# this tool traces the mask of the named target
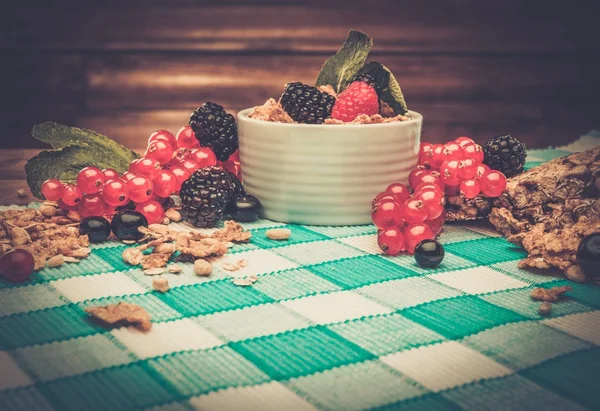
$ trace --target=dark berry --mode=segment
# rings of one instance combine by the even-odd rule
[[[300,82],[287,83],[281,97],[280,102],[284,110],[289,114],[291,118],[299,123],[318,124],[323,123],[325,119],[329,118],[335,101],[335,97],[314,87],[306,85]]]
[[[233,205],[230,210],[230,214],[232,219],[239,222],[250,222],[255,221],[258,217],[262,210],[262,206],[259,200],[255,197],[251,195],[246,194],[246,195],[238,197],[236,199],[233,203]]]
[[[201,146],[210,148],[220,161],[226,161],[238,148],[238,144],[237,125],[233,116],[227,113],[222,106],[211,102],[206,102],[191,114],[189,122],[194,133]]]
[[[493,170],[497,170],[501,172],[507,177],[511,177],[522,172],[524,167],[527,155],[525,145],[517,139],[509,135],[495,136],[487,142],[483,147],[484,154],[484,158],[483,162]]]
[[[577,262],[585,275],[589,279],[597,280],[600,279],[600,233],[595,233],[585,237],[580,243],[577,252]]]
[[[88,235],[90,243],[100,243],[108,239],[110,235],[111,231],[111,225],[107,219],[103,217],[95,216],[91,216],[83,219],[80,224],[80,230],[79,228],[80,235]]]
[[[33,257],[30,252],[22,249],[15,249],[5,254],[0,260],[0,273],[8,280],[14,282],[21,282],[26,281],[33,272],[35,263]]]
[[[438,242],[434,240],[423,240],[415,247],[414,256],[417,263],[420,267],[427,268],[435,268],[443,261],[445,253],[443,246]]]
[[[138,211],[130,210],[121,210],[114,215],[111,224],[112,233],[120,240],[139,240],[145,236],[137,229],[143,226],[148,227],[148,222],[145,216]]]

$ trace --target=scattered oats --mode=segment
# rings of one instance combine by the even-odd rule
[[[157,245],[153,250],[154,253],[165,254],[171,254],[176,251],[175,250],[176,248],[175,244],[166,243],[162,243],[162,244]]]
[[[176,238],[176,244],[177,246],[186,247],[186,248],[190,246],[190,235],[186,233],[179,233]]]
[[[124,249],[122,256],[123,260],[128,264],[133,265],[137,265],[141,264],[143,256],[142,252],[137,249],[133,248],[129,248],[125,250]]]
[[[124,302],[112,305],[89,307],[85,308],[86,313],[87,313],[94,318],[98,319],[107,324],[112,325],[134,325],[143,331],[147,331],[151,329],[152,325],[150,315],[141,307],[137,305]]]
[[[269,239],[276,240],[285,240],[289,239],[291,235],[291,231],[289,229],[283,228],[275,228],[267,231],[266,230],[266,235]]]
[[[201,276],[207,276],[211,274],[212,272],[212,264],[209,262],[203,259],[199,259],[194,262],[194,271],[196,275]]]
[[[90,246],[89,236],[86,234],[87,235],[83,235],[79,236],[78,241],[79,245],[86,248]],[[71,227],[76,229],[77,235],[79,234],[79,228]]]
[[[541,303],[538,309],[538,313],[543,316],[547,316],[551,314],[552,309],[552,305],[551,303],[546,301]]]
[[[144,270],[144,274],[150,276],[163,274],[164,272],[164,268],[150,268],[152,269],[148,269]]]
[[[122,240],[122,244],[123,243],[127,245],[132,245],[137,243],[137,241],[135,240]]]
[[[68,212],[66,216],[69,220],[76,222],[80,222],[82,219],[79,213],[76,211],[71,210],[71,211]]]
[[[79,263],[80,261],[80,259],[69,256],[64,256],[64,262],[67,263]]]
[[[258,277],[254,275],[250,275],[252,276],[248,276],[247,279],[251,281],[253,283],[257,282],[258,281]]]
[[[89,248],[78,248],[80,249],[73,250],[70,255],[72,257],[79,258],[79,259],[83,258],[87,258],[90,254],[92,250]]]
[[[549,302],[557,301],[563,294],[572,290],[572,287],[568,286],[561,286],[557,287],[553,287],[548,289],[544,288],[536,288],[532,290],[530,295],[533,300]]]
[[[166,236],[167,235],[168,235],[170,231],[169,228],[161,224],[150,224],[148,227],[149,230],[154,233]]]
[[[19,198],[23,198],[28,196],[27,192],[23,189],[18,189],[16,193]]]
[[[181,221],[182,218],[180,213],[176,210],[172,208],[171,208],[166,211],[165,216],[174,222],[178,222]]]
[[[12,227],[11,230],[11,235],[12,243],[14,246],[19,245],[24,245],[32,242],[29,234],[28,234],[26,230],[20,227]]]
[[[48,267],[53,268],[59,267],[60,266],[64,264],[65,262],[64,255],[60,254],[48,259],[46,263]]]
[[[61,254],[65,256],[71,256],[73,252],[69,247],[65,246],[58,246],[57,249],[57,253]]]
[[[254,276],[249,276],[245,278],[237,278],[233,279],[233,281],[234,285],[239,286],[243,286],[243,287],[252,285],[256,282],[258,281],[258,277]]]
[[[236,265],[229,263],[228,264],[227,262],[222,264],[222,268],[228,271],[235,271],[239,270],[240,267]]]
[[[227,248],[232,248],[234,245],[234,243],[232,242],[227,242],[226,245]]]
[[[248,242],[252,236],[251,232],[243,230],[242,226],[238,223],[234,221],[229,220],[224,222],[224,228],[216,231],[211,235],[212,238],[218,240],[222,242]]]
[[[162,293],[164,293],[170,289],[170,287],[167,279],[165,278],[157,277],[159,278],[153,278],[152,283],[153,289]]]
[[[70,235],[77,235],[79,233],[79,229],[75,227],[68,227],[67,229],[67,233]]]
[[[169,225],[171,221],[170,220],[169,218],[165,217],[162,222],[163,225]]]
[[[141,263],[143,269],[146,270],[156,268],[166,267],[170,256],[169,254],[150,254],[148,255],[143,255]]]
[[[183,269],[181,266],[177,265],[172,265],[168,267],[168,272],[176,274],[180,273],[184,270]]]
[[[39,209],[40,212],[43,216],[48,217],[53,217],[56,215],[56,211],[57,209],[53,206],[46,205],[42,205]]]
[[[238,261],[237,264],[239,267],[244,268],[242,267],[247,267],[249,263],[246,259],[242,259]]]

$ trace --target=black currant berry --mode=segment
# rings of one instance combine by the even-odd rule
[[[148,222],[145,216],[139,212],[132,210],[121,210],[114,215],[111,225],[112,230],[116,237],[121,240],[138,240],[145,236],[137,229],[142,226],[148,227]]]
[[[98,216],[91,216],[83,219],[80,224],[80,230],[79,228],[80,235],[88,235],[89,241],[92,243],[100,243],[108,239],[110,235],[111,231],[111,226],[109,222],[106,218]]]
[[[600,279],[600,233],[595,233],[585,237],[580,243],[577,252],[577,262],[588,279],[592,279],[595,280]]]
[[[251,222],[256,220],[261,212],[262,206],[259,200],[255,197],[247,194],[236,198],[232,203],[229,211],[232,219],[239,222]]]
[[[416,247],[414,253],[414,257],[417,263],[420,267],[427,268],[435,268],[443,261],[445,253],[443,246],[438,242],[434,240],[422,240]]]

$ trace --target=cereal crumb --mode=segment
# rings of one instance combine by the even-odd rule
[[[235,271],[239,270],[240,267],[237,265],[231,264],[233,263],[227,263],[227,262],[222,264],[222,268],[228,271]]]
[[[42,205],[39,209],[40,212],[43,216],[48,217],[53,217],[56,215],[56,211],[57,211],[56,207],[48,205]]]
[[[173,222],[177,222],[181,221],[182,218],[180,213],[176,210],[172,208],[166,211],[165,216]]]
[[[49,259],[48,259],[46,263],[48,267],[53,268],[59,267],[60,266],[64,264],[65,262],[64,256],[61,254],[59,254],[55,256]]]
[[[269,239],[276,240],[286,240],[290,238],[291,234],[291,230],[284,228],[274,228],[276,229],[271,229],[267,231],[266,230],[266,235]]]
[[[242,267],[246,267],[250,264],[249,263],[246,259],[242,259],[238,261],[237,264],[239,267],[244,268]]]
[[[142,252],[135,248],[129,248],[125,250],[124,250],[122,254],[122,257],[124,261],[128,264],[133,265],[137,265],[141,264],[143,256]]]
[[[154,268],[148,269],[144,271],[144,274],[150,276],[163,274],[164,272],[164,268],[160,268]]]
[[[69,220],[76,222],[80,222],[82,219],[80,215],[77,211],[71,210],[70,212],[69,210],[66,216]]]
[[[323,85],[318,87],[319,91],[327,93],[335,97],[337,96],[337,94],[334,89],[333,86],[329,85]]]
[[[162,222],[163,225],[169,225],[171,221],[168,217],[165,217]]]
[[[141,261],[142,268],[145,270],[149,270],[149,269],[166,267],[168,261],[170,257],[170,254],[150,254],[148,255],[143,255]]]
[[[270,98],[261,106],[256,106],[248,116],[248,117],[253,119],[273,122],[290,123],[294,123],[294,121],[289,115],[283,108],[279,102],[272,98]]]
[[[23,198],[28,196],[27,192],[23,189],[18,189],[16,193],[19,198]]]
[[[232,242],[236,242],[240,243],[249,241],[252,235],[250,231],[244,231],[243,227],[238,223],[234,221],[230,220],[224,222],[224,228],[216,231],[211,235],[211,239],[212,238],[225,243]]]
[[[154,253],[165,254],[171,254],[176,251],[175,250],[176,248],[175,244],[165,243],[156,246],[153,250]]]
[[[572,290],[572,287],[568,286],[560,286],[558,287],[553,287],[548,289],[544,288],[536,288],[532,290],[530,295],[532,299],[539,301],[552,302],[556,301],[564,294]]]
[[[136,240],[122,240],[122,243],[127,245],[131,245],[136,244]]]
[[[87,258],[90,254],[92,249],[84,247],[72,251],[70,255],[72,257],[81,259],[83,258]]]
[[[79,263],[80,261],[80,259],[69,256],[63,256],[64,262],[67,263]]]
[[[550,315],[552,310],[552,304],[549,302],[542,302],[539,307],[538,312],[540,315],[545,316]]]
[[[258,277],[254,276],[249,276],[245,278],[234,278],[233,281],[234,285],[243,287],[250,286],[257,282],[258,281]]]
[[[170,273],[177,274],[182,272],[183,270],[184,269],[180,266],[175,264],[168,267],[168,272]]]
[[[98,319],[107,324],[112,325],[136,325],[141,331],[146,331],[150,330],[152,325],[150,315],[141,307],[137,305],[124,302],[112,305],[88,307],[84,309],[87,313],[94,318]]]
[[[211,274],[212,272],[212,264],[209,262],[203,259],[199,259],[194,262],[194,271],[196,275],[201,276],[207,276]]]
[[[164,293],[170,289],[170,287],[167,278],[158,277],[157,278],[153,278],[152,283],[153,289],[162,293]]]

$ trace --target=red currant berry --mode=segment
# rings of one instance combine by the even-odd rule
[[[62,198],[63,192],[63,183],[56,179],[48,179],[42,184],[41,189],[42,193],[47,201],[57,201]]]
[[[137,176],[127,181],[127,187],[129,192],[129,196],[131,200],[137,203],[142,203],[148,201],[151,197],[153,193],[153,184],[151,180],[144,176]]]
[[[77,177],[77,185],[84,193],[89,194],[94,194],[98,192],[102,187],[105,181],[105,177],[101,170],[96,167],[90,166],[82,169],[79,173]]]
[[[178,182],[176,177],[171,171],[167,170],[161,170],[158,176],[153,180],[154,186],[154,192],[156,196],[163,197],[168,197],[176,191],[178,186]]]
[[[456,160],[460,160],[464,158],[464,150],[458,143],[454,142],[445,143],[442,153],[446,161],[450,159]]]
[[[409,173],[408,179],[409,185],[413,188],[418,184],[417,180],[419,176],[428,171],[430,171],[428,169],[423,166],[419,165]]]
[[[456,196],[460,194],[460,184],[455,184],[457,185],[446,185],[444,191],[447,196]]]
[[[238,180],[242,181],[241,172],[241,168],[239,163],[235,163],[231,161],[228,160],[224,162],[218,162],[218,166],[235,175],[238,179]]]
[[[63,210],[72,211],[76,211],[77,209],[77,205],[70,206],[65,203],[64,203],[62,199],[59,199],[57,202],[58,207]]]
[[[418,197],[419,193],[428,189],[432,189],[437,192],[442,193],[442,191],[439,186],[433,183],[420,183],[415,189],[414,194],[413,192],[413,197]]]
[[[146,151],[144,155],[145,158],[149,158],[158,162],[161,164],[167,164],[172,159],[173,153],[173,148],[168,142],[160,140],[156,140],[149,144]]]
[[[441,165],[440,170],[441,177],[446,185],[459,185],[461,181],[458,168],[459,164],[459,160],[453,160],[446,161]]]
[[[195,137],[194,133],[190,126],[184,126],[178,131],[176,136],[177,146],[180,148],[186,148],[191,149],[199,146],[199,142]]]
[[[32,254],[26,250],[20,249],[15,249],[2,256],[0,260],[0,273],[3,274],[6,279],[12,282],[22,282],[27,280],[33,272],[35,264]]]
[[[165,212],[161,204],[153,200],[152,200],[139,204],[137,204],[135,210],[139,212],[147,218],[149,224],[159,224],[163,222],[165,216]]]
[[[178,164],[179,163],[189,158],[190,158],[191,150],[189,149],[183,148],[179,148],[174,152],[172,161]]]
[[[129,202],[129,195],[127,186],[126,181],[117,178],[117,179],[107,181],[104,186],[102,190],[102,197],[104,201],[108,206],[115,207],[123,206]],[[104,214],[107,214],[106,209]]]
[[[103,216],[107,216],[108,217],[112,216],[117,212],[116,207],[111,206],[107,204],[105,204]]]
[[[186,168],[181,165],[177,165],[170,168],[169,171],[171,171],[176,178],[177,179],[177,183],[176,190],[174,191],[179,191],[184,181],[188,179],[191,175],[190,171]]]
[[[446,158],[443,153],[444,145],[440,144],[434,144],[430,151],[431,154],[428,153],[430,167],[435,170],[438,170],[442,163]]]
[[[394,194],[397,200],[400,204],[404,203],[410,196],[410,194],[409,190],[407,186],[401,183],[392,183],[386,188],[386,192],[390,192]]]
[[[425,221],[427,218],[428,212],[425,206],[424,202],[417,198],[411,198],[406,200],[402,207],[400,212],[403,219],[408,223],[419,223]]]
[[[405,242],[403,234],[401,230],[397,228],[391,228],[386,230],[381,230],[378,234],[377,238],[379,247],[385,254],[389,255],[394,256],[405,250]]]
[[[198,147],[200,148],[195,148],[190,151],[189,158],[197,162],[200,168],[211,167],[217,165],[217,159],[215,154],[210,148],[206,147]]]
[[[408,225],[404,230],[404,234],[406,250],[411,254],[414,254],[414,250],[417,245],[423,240],[430,239],[434,239],[434,235],[431,229],[427,224],[421,223]]]
[[[174,135],[168,131],[164,130],[158,130],[153,133],[150,136],[148,140],[148,145],[155,141],[164,141],[168,143],[171,147],[173,150],[177,148],[177,141]]]
[[[129,171],[123,173],[121,177],[122,180],[124,181],[128,181],[131,179],[136,177],[137,175]]]
[[[464,153],[466,158],[470,158],[480,163],[482,162],[484,158],[484,154],[483,150],[481,146],[475,143],[468,143],[463,146]]]
[[[373,199],[372,204],[372,208],[376,205],[385,200],[394,201],[398,201],[396,197],[393,193],[385,191],[385,192],[380,193]]]
[[[454,142],[458,143],[463,149],[466,144],[474,143],[474,141],[470,138],[465,136],[461,136],[454,140]]]
[[[437,185],[443,191],[445,184],[441,177],[440,172],[436,171],[429,170],[419,175],[413,179],[413,184],[411,184],[412,188],[414,189],[423,183],[431,183]]]
[[[475,179],[469,179],[463,181],[460,186],[460,195],[466,198],[469,199],[475,198],[481,192],[480,185],[479,181]]]
[[[63,187],[63,194],[61,198],[65,205],[72,207],[77,205],[81,201],[83,193],[79,187],[72,184],[65,184]]]
[[[236,163],[240,163],[239,149],[232,153],[228,160]]]
[[[470,179],[475,177],[477,173],[478,166],[479,164],[474,160],[469,158],[465,158],[467,159],[460,160],[458,166],[458,172],[459,176],[463,179]]]
[[[419,159],[418,164],[424,166],[429,166],[429,159],[430,157],[428,153],[430,152],[433,146],[433,144],[426,142],[422,142],[419,149],[418,158]]]
[[[115,170],[111,168],[106,168],[101,170],[105,178],[105,182],[113,179],[120,178],[119,173]]]
[[[444,224],[446,220],[446,211],[444,210],[436,219],[430,220],[425,221],[425,225],[426,223],[431,229],[434,235],[437,236],[441,231]]]
[[[401,207],[396,201],[384,200],[375,205],[372,210],[372,221],[378,228],[383,229],[398,227],[402,222],[403,220],[400,214]]]
[[[506,178],[504,174],[496,170],[492,170],[484,175],[480,180],[481,191],[488,197],[499,197],[504,191],[506,187],[507,183]]]
[[[147,158],[141,158],[136,164],[132,166],[133,168],[130,167],[130,171],[139,176],[144,176],[152,180],[156,178],[159,172],[162,168],[159,162],[155,160]]]
[[[439,190],[433,189],[421,189],[414,197],[422,201],[427,212],[427,220],[431,220],[436,218],[444,211],[445,197]]]
[[[481,178],[491,171],[491,170],[487,165],[483,164],[479,164],[477,170],[475,177],[475,178],[479,179]]]
[[[78,211],[81,217],[100,216],[104,213],[104,209],[105,203],[102,197],[98,192],[94,194],[85,194],[82,198],[78,205]]]
[[[200,168],[199,164],[195,161],[190,159],[186,159],[180,163],[180,165],[186,168],[189,172],[193,174],[194,172]]]

